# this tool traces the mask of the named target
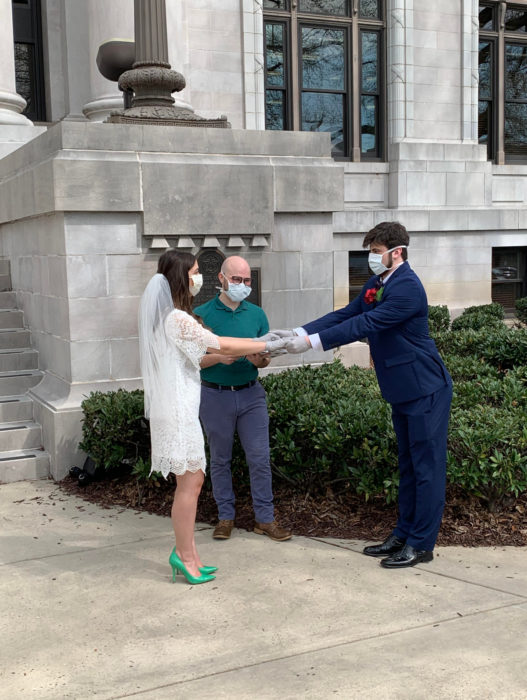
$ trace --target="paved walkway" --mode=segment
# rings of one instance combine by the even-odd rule
[[[362,542],[298,537],[280,544],[244,531],[235,531],[230,541],[214,542],[208,525],[199,527],[197,542],[205,561],[221,568],[214,583],[192,587],[181,579],[173,585],[167,560],[172,544],[169,519],[117,509],[105,510],[63,493],[51,482],[22,482],[0,486],[1,535],[0,540],[0,697],[9,700],[83,698],[157,700],[302,698],[391,699],[405,700],[527,698],[527,551],[519,548],[439,548],[433,563],[395,572],[382,569],[376,560],[360,555]]]

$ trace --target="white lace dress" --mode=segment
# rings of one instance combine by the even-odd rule
[[[206,469],[203,434],[199,418],[200,390],[199,362],[208,347],[219,349],[219,342],[217,337],[198,323],[193,317],[183,311],[175,309],[166,318],[164,330],[168,339],[166,357],[159,358],[163,381],[163,386],[152,398],[150,409],[150,424],[152,455],[152,471],[160,471],[166,477],[170,471],[180,476],[187,471],[194,472]]]

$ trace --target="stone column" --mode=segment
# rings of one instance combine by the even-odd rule
[[[32,122],[20,113],[26,108],[26,101],[16,91],[13,32],[12,5],[11,0],[0,0],[0,125],[32,126]]]
[[[89,26],[89,53],[90,101],[83,105],[83,113],[90,121],[104,121],[112,112],[123,108],[123,95],[116,82],[109,81],[101,75],[96,64],[97,53],[100,45],[111,39],[125,39],[134,40],[134,7],[133,0],[88,0]]]
[[[111,116],[108,121],[114,123],[162,123],[166,125],[230,128],[227,118],[223,115],[218,119],[204,119],[188,108],[176,106],[172,93],[181,91],[185,86],[185,80],[182,74],[171,69],[168,56],[167,21],[165,0],[134,0],[134,13],[136,60],[132,69],[123,73],[119,80],[119,88],[133,91],[132,107],[121,114]]]

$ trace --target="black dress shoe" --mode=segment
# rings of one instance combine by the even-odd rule
[[[384,542],[378,545],[368,546],[363,549],[363,554],[375,557],[384,557],[400,551],[405,546],[405,541],[392,534],[384,541]]]
[[[400,568],[413,566],[419,563],[423,563],[431,561],[433,558],[433,552],[424,550],[416,550],[410,544],[405,544],[403,548],[399,551],[384,559],[380,562],[382,567],[389,568]]]

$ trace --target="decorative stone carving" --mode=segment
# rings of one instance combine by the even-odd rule
[[[136,60],[132,69],[122,74],[119,80],[119,89],[133,91],[132,107],[112,114],[108,121],[114,123],[151,123],[180,126],[193,126],[223,128],[231,128],[224,114],[218,119],[206,119],[183,107],[175,107],[172,92],[180,92],[186,85],[183,75],[171,69],[168,58],[166,11],[165,0],[135,0],[135,32]]]

